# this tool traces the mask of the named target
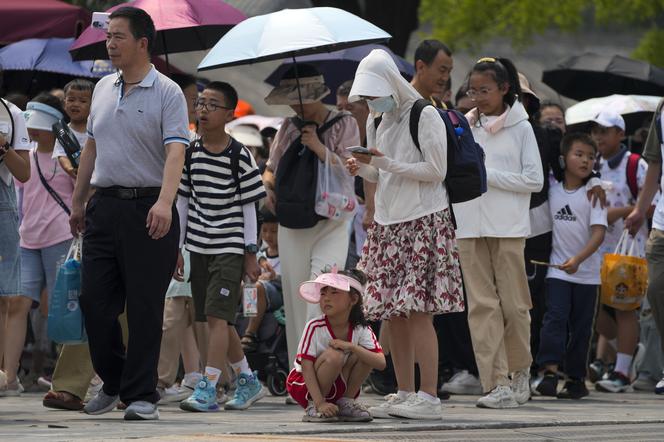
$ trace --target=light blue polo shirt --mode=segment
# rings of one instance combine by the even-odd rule
[[[120,186],[125,187],[161,187],[166,156],[165,145],[176,142],[189,145],[188,119],[186,101],[179,86],[153,67],[140,83],[123,96],[123,87],[116,74],[103,77],[96,85],[93,94],[90,114],[87,127],[88,136],[96,141],[96,159],[91,184],[96,187]]]

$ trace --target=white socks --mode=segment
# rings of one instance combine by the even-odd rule
[[[402,390],[398,390],[397,392],[397,396],[402,400],[406,400],[408,395],[412,392],[410,392]]]
[[[440,403],[440,399],[425,392],[421,390],[417,392],[417,396],[422,399],[433,404],[438,404]]]
[[[247,360],[245,355],[241,361],[234,363],[230,364],[233,370],[238,374],[242,373],[248,376],[253,376],[253,373],[250,368]]]
[[[629,378],[630,369],[633,357],[634,356],[622,353],[617,353],[616,363],[615,367],[615,371],[619,372]]]
[[[208,381],[211,386],[216,388],[216,386],[220,378],[221,374],[221,370],[210,366],[206,366],[205,369],[205,376],[207,377]]]

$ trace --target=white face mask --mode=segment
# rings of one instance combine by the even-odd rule
[[[392,96],[382,97],[376,98],[372,100],[367,100],[367,104],[370,109],[375,112],[383,113],[393,111],[396,107],[396,102]]]

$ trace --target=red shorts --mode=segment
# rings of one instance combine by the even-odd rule
[[[311,399],[302,373],[292,369],[286,381],[287,390],[291,397],[300,404],[303,408],[307,409],[308,403]],[[340,374],[335,381],[327,395],[325,396],[325,400],[330,403],[335,403],[345,395],[347,389],[346,382]]]

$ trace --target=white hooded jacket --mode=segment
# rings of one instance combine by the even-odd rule
[[[397,104],[394,110],[382,114],[382,120],[377,130],[373,129],[375,115],[370,115],[367,122],[367,146],[377,148],[385,157],[372,157],[370,165],[361,165],[359,174],[366,180],[377,183],[374,219],[378,224],[387,225],[410,221],[444,210],[449,206],[447,192],[443,183],[447,169],[447,141],[444,124],[437,111],[431,106],[426,107],[421,114],[418,129],[421,154],[411,137],[409,126],[410,111],[415,101],[422,98],[419,94],[401,75],[391,57],[384,50],[376,49],[360,62],[349,96],[349,101],[356,101],[364,97],[379,97],[392,96]]]
[[[453,205],[458,227],[456,233],[458,239],[486,237],[521,238],[528,237],[530,230],[529,206],[531,193],[540,191],[543,185],[543,171],[536,139],[525,108],[518,100],[506,111],[506,115],[490,127],[479,123],[487,117],[478,118],[476,108],[467,114],[474,138],[485,151],[485,163],[487,171],[488,191],[480,197],[468,202]]]

